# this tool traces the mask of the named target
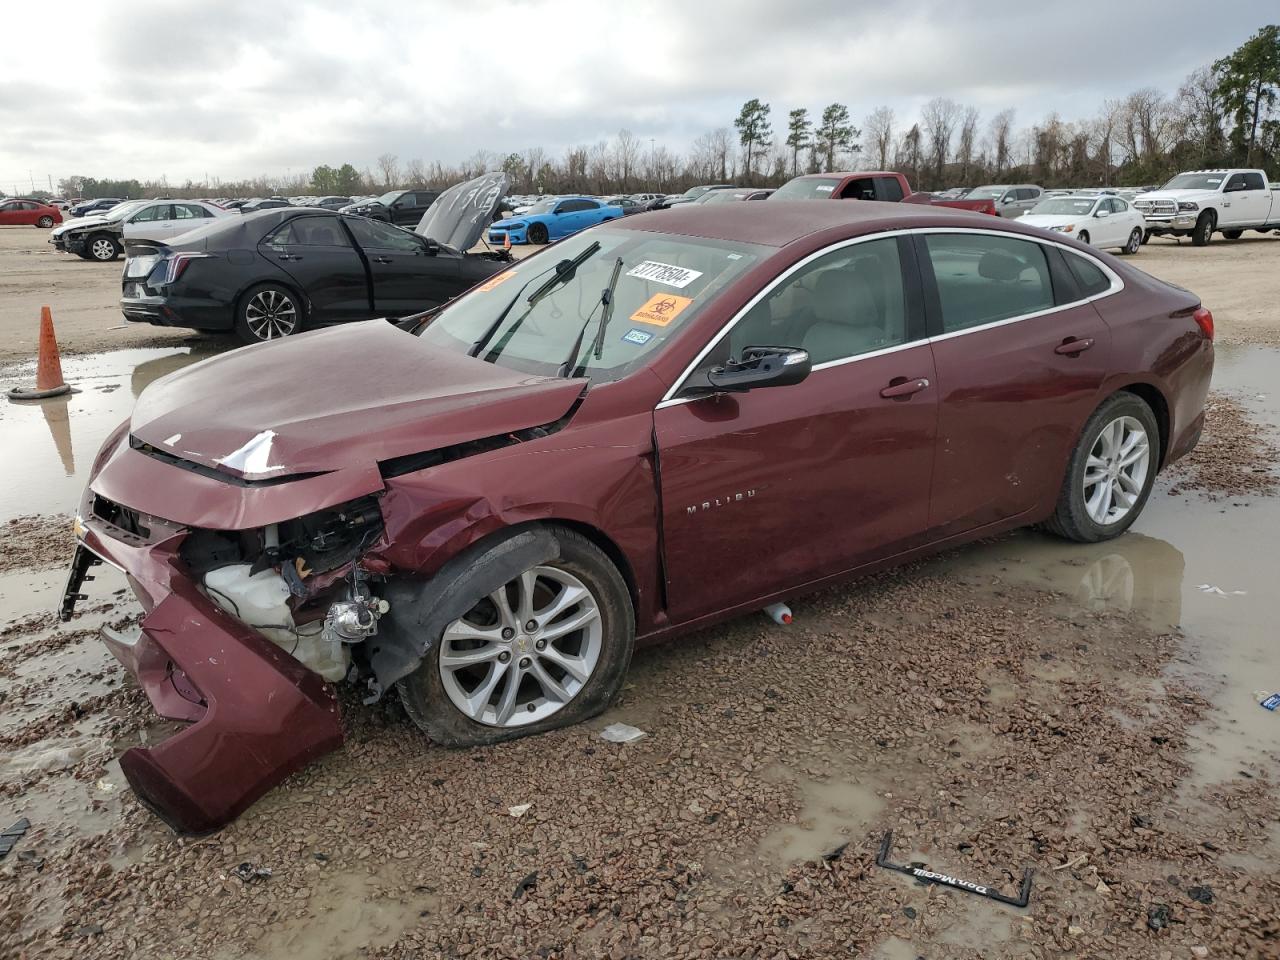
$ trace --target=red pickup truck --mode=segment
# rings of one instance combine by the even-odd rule
[[[769,200],[855,199],[918,203],[945,206],[998,216],[998,211],[993,200],[943,200],[931,194],[913,192],[906,178],[901,173],[882,171],[842,172],[804,175],[793,178],[773,193]]]

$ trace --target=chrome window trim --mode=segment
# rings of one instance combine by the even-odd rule
[[[675,394],[706,357],[758,303],[795,273],[818,258],[845,248],[870,241],[907,235],[950,234],[975,234],[1017,239],[1039,244],[1057,247],[1067,253],[1083,257],[1099,268],[1110,281],[1110,287],[1106,291],[1046,309],[881,349],[815,365],[813,372],[885,355],[922,344],[929,344],[1059,312],[1084,303],[1091,303],[1111,296],[1125,289],[1123,279],[1090,251],[1082,251],[1049,237],[1044,238],[1030,237],[1011,232],[974,227],[912,227],[866,235],[839,241],[810,254],[773,279],[732,316],[698,353],[655,406],[655,410],[690,402],[702,397],[675,398]]]

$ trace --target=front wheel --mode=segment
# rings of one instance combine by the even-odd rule
[[[108,234],[96,234],[88,239],[87,249],[90,256],[93,260],[100,262],[107,262],[115,260],[121,251],[120,245],[115,238]]]
[[[1082,243],[1087,244],[1091,243],[1088,232],[1083,230],[1079,232],[1077,239]]]
[[[297,296],[291,291],[277,284],[262,284],[251,289],[240,299],[235,318],[235,332],[242,342],[248,344],[264,342],[289,336],[299,332],[303,325],[303,308]]]
[[[554,529],[560,556],[525,570],[497,590],[475,597],[469,610],[446,627],[419,667],[399,683],[401,699],[411,719],[436,742],[453,748],[486,745],[579,723],[603,711],[619,692],[634,650],[634,615],[626,585],[614,564],[595,544],[574,531]],[[473,569],[485,567],[483,558]]]
[[[1072,454],[1055,512],[1046,525],[1051,532],[1076,542],[1096,542],[1114,538],[1129,528],[1144,508],[1153,484],[1159,457],[1159,430],[1153,413],[1145,401],[1131,393],[1122,392],[1109,397],[1090,417]]]
[[[51,228],[54,224],[54,221],[52,217],[48,215],[43,215],[36,222],[36,226],[43,229]]]
[[[527,233],[527,239],[532,244],[546,244],[549,240],[549,235],[547,227],[543,224],[539,223],[534,223],[529,226]]]
[[[1213,212],[1205,211],[1198,218],[1192,233],[1192,246],[1205,246],[1210,243],[1215,224]]]
[[[1120,249],[1120,253],[1126,255],[1132,255],[1138,253],[1143,241],[1143,232],[1141,228],[1134,228],[1129,237],[1125,245]]]
[[[1243,230],[1224,230],[1222,233],[1223,237],[1229,240],[1238,240],[1242,236]]]

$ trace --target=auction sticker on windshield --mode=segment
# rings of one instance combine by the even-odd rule
[[[513,272],[509,270],[495,276],[478,287],[477,289],[482,292],[490,291],[514,276]]]
[[[664,327],[668,325],[684,310],[693,303],[693,299],[667,294],[657,294],[652,297],[629,317],[633,321]]]
[[[701,276],[703,272],[654,261],[644,261],[629,271],[626,276],[657,282],[677,288],[683,288]]]

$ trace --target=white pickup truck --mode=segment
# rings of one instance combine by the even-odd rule
[[[1133,201],[1133,206],[1144,216],[1146,223],[1146,239],[1153,235],[1191,236],[1193,245],[1203,246],[1208,244],[1214,232],[1219,232],[1228,239],[1238,239],[1245,228],[1265,232],[1280,228],[1280,202],[1264,171],[1256,169],[1216,169],[1179,173],[1158,190],[1140,194]]]

